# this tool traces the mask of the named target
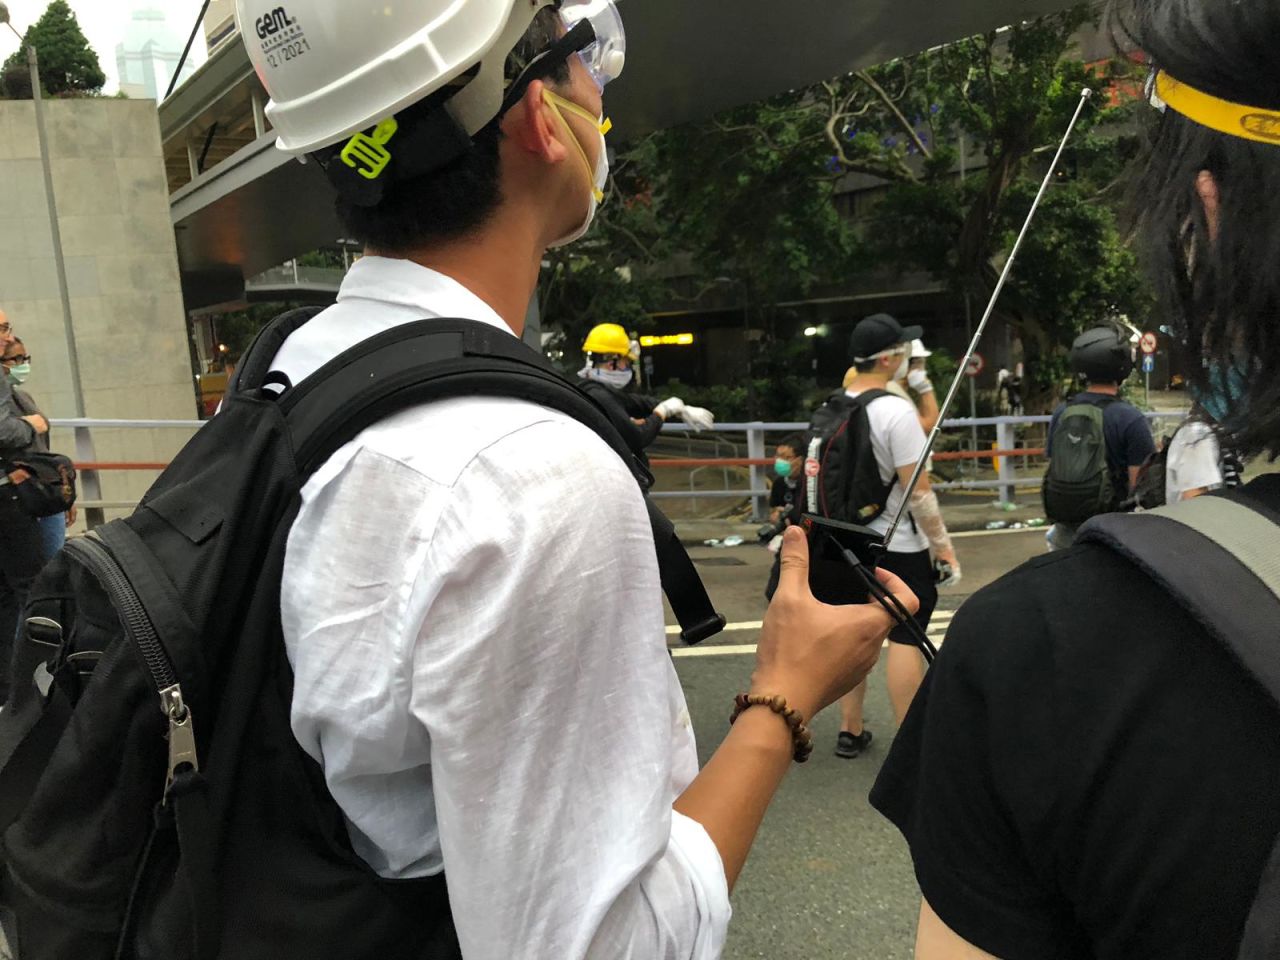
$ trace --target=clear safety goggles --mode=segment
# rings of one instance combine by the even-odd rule
[[[559,12],[568,36],[582,22],[590,23],[593,39],[587,45],[575,51],[601,91],[612,81],[619,78],[625,66],[626,44],[625,29],[619,12],[613,0],[564,0]]]
[[[612,0],[564,0],[557,8],[566,32],[554,43],[531,60],[520,75],[507,89],[500,114],[505,114],[523,95],[532,82],[551,75],[572,57],[577,56],[601,92],[607,84],[621,75],[625,62],[626,38],[621,18]]]

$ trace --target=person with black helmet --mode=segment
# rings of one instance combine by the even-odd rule
[[[907,839],[923,898],[915,952],[918,960],[973,958],[1084,960],[1273,960],[1280,955],[1280,617],[1280,476],[1263,474],[1236,491],[1217,491],[1149,512],[1105,515],[1085,523],[1075,546],[1037,558],[971,597],[961,608],[879,775],[870,800]],[[1136,177],[1137,238],[1144,248],[1162,316],[1182,342],[1190,390],[1215,401],[1225,442],[1245,456],[1280,455],[1280,271],[1280,46],[1280,5],[1271,0],[1125,0],[1119,23],[1152,65],[1149,145]]]
[[[1120,386],[1134,369],[1133,350],[1128,333],[1119,327],[1101,326],[1082,333],[1073,343],[1071,354],[1072,371],[1086,382],[1086,388],[1057,408],[1049,426],[1047,452],[1050,461],[1043,489],[1046,514],[1053,523],[1046,536],[1050,550],[1069,547],[1080,524],[1096,515],[1115,510],[1129,496],[1142,466],[1156,449],[1150,428],[1139,409],[1119,398]]]

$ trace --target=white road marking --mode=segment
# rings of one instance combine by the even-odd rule
[[[931,619],[929,632],[933,634],[937,630],[945,631],[946,627],[954,616],[956,611],[952,610],[936,610]],[[764,621],[745,621],[725,624],[724,633],[741,631],[758,630],[762,628]],[[681,628],[677,626],[667,626],[665,631],[667,636],[678,636]],[[735,647],[726,647],[722,649],[739,649]],[[717,648],[707,647],[698,649],[719,649]]]
[[[951,539],[982,537],[1014,534],[1037,533],[1045,534],[1047,526],[1038,526],[1036,527],[1026,527],[1018,529],[976,530],[950,533]]]

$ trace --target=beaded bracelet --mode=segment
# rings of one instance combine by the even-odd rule
[[[793,746],[793,760],[798,763],[803,763],[808,760],[813,750],[813,738],[800,713],[788,707],[786,699],[778,695],[750,694],[740,694],[735,697],[735,708],[730,718],[731,726],[744,711],[754,706],[765,706],[783,718],[790,728]]]

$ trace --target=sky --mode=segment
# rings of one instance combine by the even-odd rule
[[[109,94],[118,90],[115,47],[123,38],[135,8],[143,7],[159,9],[166,13],[169,26],[185,39],[189,34],[202,5],[201,0],[70,0],[70,4],[108,79],[103,91]],[[21,34],[42,15],[49,0],[5,0],[9,9],[12,24]],[[17,38],[6,28],[0,26],[0,62],[19,47]],[[189,59],[198,66],[206,57],[203,30],[193,46]]]

